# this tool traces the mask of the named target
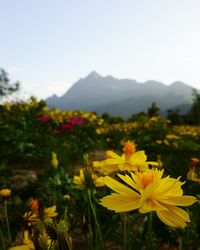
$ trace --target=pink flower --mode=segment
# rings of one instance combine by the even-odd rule
[[[84,119],[80,117],[72,117],[67,121],[73,125],[84,125],[85,123],[85,119]]]
[[[48,115],[39,115],[37,118],[38,121],[45,123],[49,122],[51,119]]]
[[[60,125],[60,129],[65,130],[73,130],[74,126],[72,124],[66,123],[64,123]]]

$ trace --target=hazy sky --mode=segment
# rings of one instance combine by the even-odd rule
[[[84,77],[94,70],[103,76],[110,74],[117,78],[130,78],[142,82],[149,80],[157,80],[168,84],[179,80],[200,89],[200,0],[28,0],[0,0],[0,66],[10,73],[13,80],[19,80],[24,93],[44,98],[54,93],[60,95],[64,93],[69,87],[80,78]]]

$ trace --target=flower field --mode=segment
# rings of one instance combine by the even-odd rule
[[[0,211],[0,249],[21,250],[29,250],[100,249],[122,250],[169,249],[200,249],[200,127],[186,125],[174,126],[166,119],[158,116],[149,118],[146,114],[135,116],[134,120],[130,121],[114,118],[110,120],[91,112],[79,111],[64,111],[47,108],[44,102],[31,98],[28,102],[14,103],[7,102],[0,106]]]

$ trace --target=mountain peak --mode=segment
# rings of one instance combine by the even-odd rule
[[[102,76],[95,71],[92,71],[86,78],[88,79],[89,78],[94,79],[99,78]]]

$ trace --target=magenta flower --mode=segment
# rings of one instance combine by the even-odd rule
[[[64,123],[60,125],[60,129],[65,130],[71,130],[69,131],[73,130],[74,126],[72,124],[66,123]]]
[[[37,118],[37,120],[44,123],[48,123],[51,119],[48,115],[39,115]]]
[[[81,117],[72,117],[67,121],[73,125],[84,125],[86,121],[84,121],[86,120]]]

